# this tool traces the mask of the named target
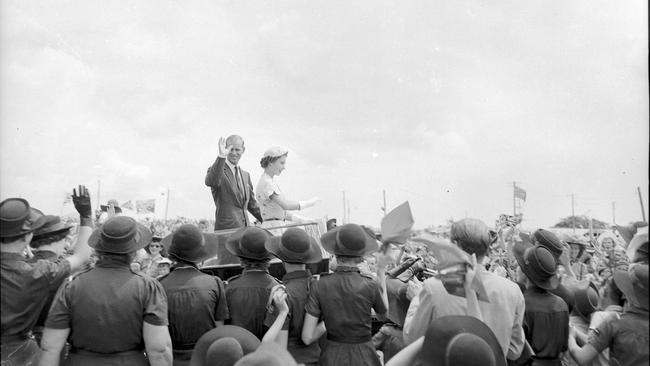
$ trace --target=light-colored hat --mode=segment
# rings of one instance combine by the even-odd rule
[[[269,157],[273,158],[282,156],[288,153],[288,150],[285,148],[277,146],[269,148],[265,151],[263,157]]]

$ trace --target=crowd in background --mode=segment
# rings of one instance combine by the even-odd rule
[[[602,231],[597,237],[561,234],[544,229],[522,232],[516,225],[494,229],[477,219],[465,219],[452,223],[449,232],[436,234],[418,233],[399,244],[381,240],[381,235],[368,227],[352,224],[330,227],[321,237],[295,227],[275,234],[258,226],[242,227],[230,235],[222,245],[240,261],[241,275],[222,279],[200,269],[211,256],[205,237],[215,222],[182,218],[133,220],[109,207],[105,219],[100,212],[92,213],[88,191],[81,185],[72,196],[80,218],[62,219],[36,210],[24,199],[12,198],[2,201],[2,365],[87,365],[295,365],[479,365],[648,365],[648,235],[646,222]],[[284,277],[274,279],[268,268],[274,258],[283,262]],[[330,271],[312,274],[309,267],[328,258]]]

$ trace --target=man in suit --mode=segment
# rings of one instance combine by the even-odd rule
[[[205,184],[210,187],[216,208],[214,230],[220,230],[250,226],[247,210],[258,220],[263,221],[254,193],[249,173],[241,169],[238,163],[245,150],[243,138],[237,135],[231,135],[226,139],[219,137],[219,155],[213,165],[209,167],[205,179]],[[218,254],[220,258],[219,263],[231,263],[225,258],[230,256],[220,250]],[[236,257],[233,262],[237,262]]]

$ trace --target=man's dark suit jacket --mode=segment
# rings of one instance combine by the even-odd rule
[[[249,173],[240,168],[245,194],[243,200],[237,193],[238,191],[235,177],[231,169],[226,163],[226,159],[219,157],[212,166],[208,168],[205,180],[205,184],[210,187],[216,208],[214,230],[220,230],[237,228],[249,226],[249,219],[246,211],[249,212],[262,223],[262,219],[259,207],[254,197],[253,188]],[[218,235],[217,256],[217,260],[218,264],[230,264],[239,263],[239,258],[226,251],[225,244],[229,234]]]
[[[254,197],[253,188],[249,173],[240,168],[241,176],[244,186],[244,195],[243,200],[238,193],[237,183],[232,171],[226,164],[226,159],[219,157],[211,167],[209,167],[205,179],[205,184],[210,187],[216,208],[215,217],[215,230],[237,228],[249,225],[249,219],[246,213],[248,211],[261,222],[262,219],[259,207]]]

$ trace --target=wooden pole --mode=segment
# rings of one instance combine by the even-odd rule
[[[643,203],[641,191],[639,186],[637,189],[641,210],[643,222],[646,222],[646,218],[645,211]]]

